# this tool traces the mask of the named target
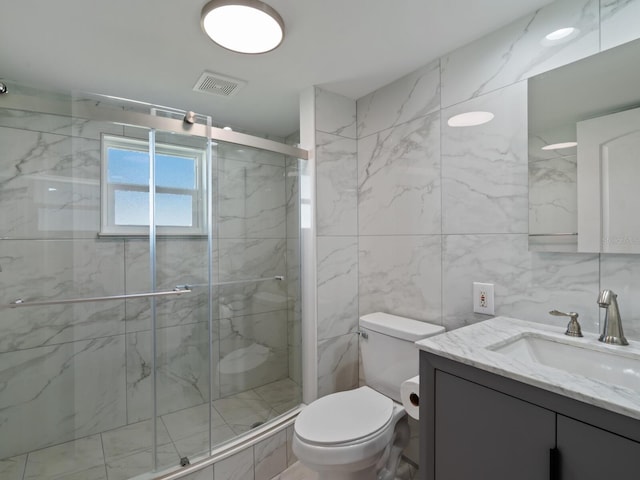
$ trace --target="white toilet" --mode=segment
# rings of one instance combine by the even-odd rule
[[[444,327],[383,313],[373,313],[360,318],[360,346],[363,380],[366,385],[357,389],[328,395],[311,403],[297,417],[294,428],[293,451],[301,463],[318,474],[318,480],[393,480],[401,453],[409,441],[409,430],[405,409],[400,403],[400,386],[403,381],[417,375],[419,368],[419,354],[414,342],[418,340],[444,332]]]

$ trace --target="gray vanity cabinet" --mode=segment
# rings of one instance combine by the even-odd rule
[[[436,375],[435,410],[436,408],[435,433],[437,440],[435,451],[435,478],[441,479],[545,480],[549,479],[549,450],[555,446],[555,413],[446,373],[438,371]]]
[[[560,479],[565,480],[611,479],[620,480],[638,480],[640,476],[640,443],[634,442],[613,433],[561,415],[557,415],[557,447],[560,454],[559,465]]]
[[[426,480],[623,480],[640,478],[640,421],[626,417],[534,387],[425,352],[421,352],[420,369],[420,479]]]

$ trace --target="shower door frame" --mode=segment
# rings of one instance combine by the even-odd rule
[[[219,141],[268,151],[299,159],[299,176],[306,176],[311,186],[311,198],[306,199],[311,203],[311,218],[307,219],[309,226],[305,229],[300,226],[300,282],[302,321],[302,401],[308,404],[317,397],[317,334],[315,322],[315,290],[316,286],[315,237],[315,166],[313,151],[246,134],[212,126],[208,116],[206,124],[192,124],[180,119],[122,109],[97,100],[104,99],[110,101],[131,102],[127,99],[98,95],[80,95],[79,98],[86,98],[92,101],[76,102],[39,98],[29,95],[14,94],[3,96],[0,107],[10,109],[114,123],[125,126],[147,128],[150,132],[150,149],[156,131],[170,132],[204,138],[210,141]],[[205,459],[162,477],[167,480],[180,477],[199,470],[246,447],[247,442],[254,443],[250,440],[236,438],[220,448],[214,448]],[[300,410],[299,406],[274,425],[271,421],[255,430],[255,436],[263,438],[292,420]],[[160,107],[142,102],[134,102],[144,108],[154,111],[168,112],[174,116],[186,114],[176,109]],[[189,288],[185,286],[180,291],[166,292],[155,292],[155,288],[147,296],[189,293]],[[207,217],[212,216],[211,193],[210,188],[207,194]],[[154,469],[157,453],[155,431],[153,437],[154,449]],[[211,148],[206,156],[209,161],[208,176],[211,172]],[[74,299],[69,301],[101,301],[107,298],[93,298],[88,300]],[[17,303],[12,308],[26,306],[39,302]],[[150,222],[154,219],[153,208],[150,208]],[[153,231],[155,237],[154,227],[150,225],[150,238]],[[208,235],[210,243],[212,236],[209,230]],[[153,243],[149,248],[155,250]],[[213,227],[209,223],[208,230]],[[154,405],[156,395],[154,390]],[[154,415],[154,430],[156,421]]]

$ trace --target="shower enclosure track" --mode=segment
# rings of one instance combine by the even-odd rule
[[[89,297],[72,299],[37,301],[25,301],[21,298],[14,301],[9,304],[4,306],[4,308],[11,308],[52,305],[69,304],[94,302],[115,300],[134,299],[179,295],[191,293],[191,290],[187,288],[176,287],[175,289],[168,291],[131,294],[96,297]]]

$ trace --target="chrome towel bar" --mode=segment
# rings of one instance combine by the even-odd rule
[[[21,298],[16,300],[5,306],[5,308],[13,308],[35,306],[39,306],[83,303],[105,301],[159,297],[185,294],[187,293],[191,293],[191,289],[186,288],[177,287],[170,291],[154,292],[130,294],[108,296],[96,297],[89,297],[72,299],[37,301],[26,301]]]
[[[276,275],[278,276],[239,280],[233,281],[223,282],[211,284],[193,284],[177,285],[176,288],[186,288],[188,289],[202,287],[211,287],[231,285],[247,283],[254,283],[274,280],[278,281],[282,281],[286,278],[281,275]]]

